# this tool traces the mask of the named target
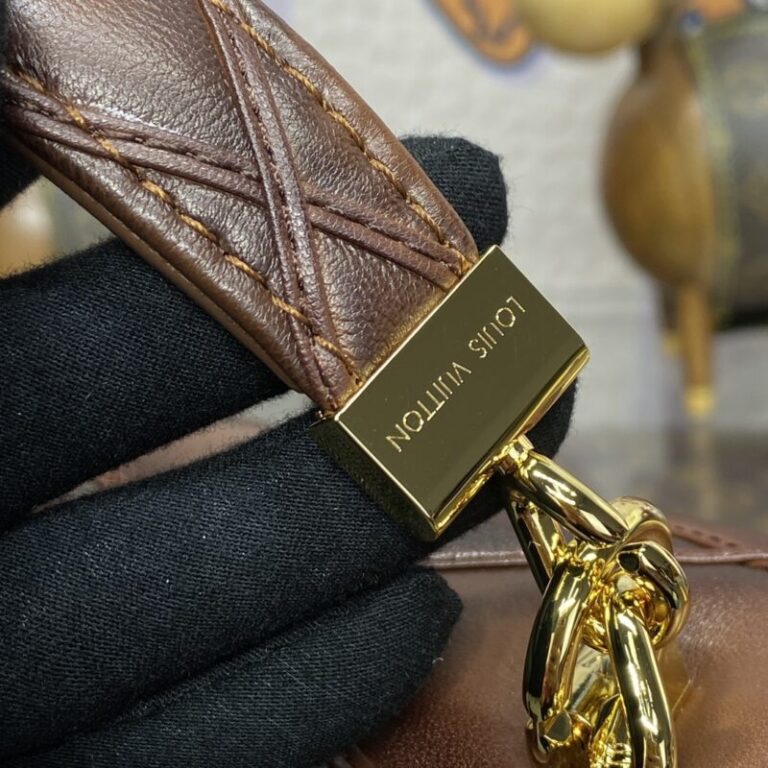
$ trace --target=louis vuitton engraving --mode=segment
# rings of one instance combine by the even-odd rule
[[[403,413],[386,437],[386,441],[397,453],[402,453],[415,435],[421,432],[438,414],[454,396],[456,392],[482,363],[508,338],[518,319],[518,314],[525,314],[525,309],[514,296],[510,295],[503,304],[493,312],[490,319],[479,328],[466,344],[467,349],[473,359],[453,360],[427,385],[422,394],[408,410]],[[451,418],[446,412],[442,417]]]
[[[444,529],[493,471],[494,459],[512,438],[530,429],[576,375],[588,358],[584,342],[498,248],[492,248],[343,408],[314,427],[318,440],[389,510],[425,537],[433,537]]]

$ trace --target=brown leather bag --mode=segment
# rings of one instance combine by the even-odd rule
[[[344,757],[355,768],[516,768],[529,764],[525,735],[525,713],[521,699],[522,668],[531,624],[542,600],[505,516],[500,514],[476,531],[432,556],[431,563],[441,570],[464,602],[464,611],[443,658],[437,664],[430,680],[409,706],[392,724]],[[691,585],[692,603],[690,618],[678,641],[690,684],[676,720],[681,768],[762,766],[768,764],[768,727],[765,722],[768,655],[768,541],[748,532],[733,533],[692,522],[673,524],[677,556],[685,567]]]

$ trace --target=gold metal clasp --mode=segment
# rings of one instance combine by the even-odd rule
[[[655,507],[640,499],[624,498],[609,504],[550,460],[535,453],[530,443],[524,437],[516,441],[502,466],[509,491],[508,512],[544,597],[529,642],[524,675],[524,701],[530,717],[529,738],[533,759],[543,764],[573,768],[673,768],[677,763],[672,711],[687,685],[676,654],[670,648],[687,618],[689,595],[687,579],[672,553],[672,537],[665,519]],[[667,669],[665,689],[661,666],[672,667],[672,659],[678,664],[672,673]]]
[[[581,338],[496,246],[487,253],[338,413],[328,414],[313,427],[316,438],[384,508],[423,538],[432,539],[441,533],[492,475],[501,474],[508,490],[508,512],[544,597],[529,644],[525,670],[525,705],[530,717],[530,745],[535,761],[565,768],[675,768],[676,752],[670,702],[680,698],[663,687],[661,669],[674,654],[667,652],[686,619],[689,598],[686,578],[673,556],[670,530],[661,514],[647,502],[627,498],[610,504],[550,460],[536,453],[525,435],[573,381],[589,357]]]
[[[317,441],[389,512],[423,539],[434,539],[444,530],[492,474],[513,440],[533,427],[572,382],[589,358],[585,343],[498,247],[491,248],[339,412],[328,415],[312,427]]]

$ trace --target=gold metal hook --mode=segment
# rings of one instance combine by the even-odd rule
[[[506,476],[509,513],[544,599],[530,642],[525,674],[532,750],[536,760],[558,768],[674,767],[676,759],[667,702],[657,669],[686,618],[689,588],[673,555],[671,532],[662,515],[648,503],[632,498],[610,503],[546,457],[538,454],[525,436],[572,383],[590,357],[582,339],[499,249],[493,246],[421,322],[343,407],[314,426],[315,437],[385,509],[425,539],[437,538],[496,473]]]
[[[532,753],[537,762],[547,765],[592,768],[675,768],[676,749],[671,713],[656,657],[656,648],[674,641],[686,619],[689,599],[687,580],[672,553],[672,535],[662,515],[649,503],[628,498],[609,504],[547,458],[537,455],[527,440],[518,440],[501,466],[509,489],[508,512],[544,597],[528,645],[524,676],[524,702],[530,717],[529,734]]]

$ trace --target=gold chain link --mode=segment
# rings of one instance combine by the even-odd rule
[[[524,675],[524,698],[529,717],[529,741],[534,759],[542,764],[572,768],[673,768],[678,764],[670,701],[660,670],[666,648],[670,648],[686,620],[689,601],[688,581],[673,554],[670,528],[659,511],[647,502],[627,497],[610,504],[553,462],[537,453],[524,436],[514,442],[499,466],[507,479],[509,515],[544,598],[528,646]]]

